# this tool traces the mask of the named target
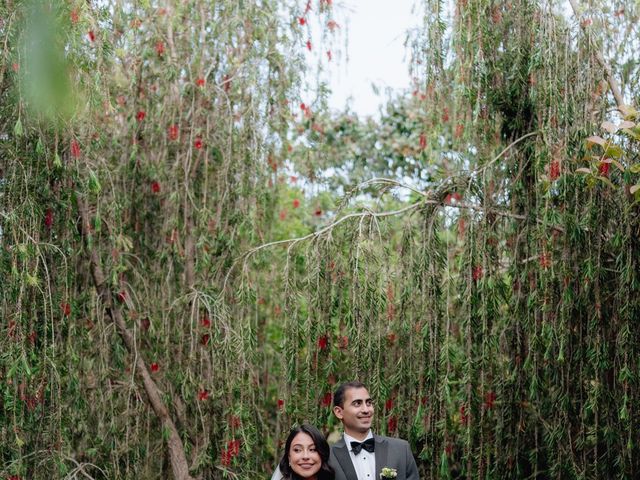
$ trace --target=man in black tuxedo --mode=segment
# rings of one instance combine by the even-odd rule
[[[372,433],[371,428],[374,412],[373,402],[365,385],[361,382],[351,381],[340,385],[335,392],[333,402],[333,411],[337,418],[341,420],[344,428],[343,436],[331,448],[329,463],[335,471],[335,480],[380,480],[382,469],[386,467],[395,470],[397,474],[396,480],[419,480],[417,466],[407,441],[401,439],[376,435]],[[277,468],[273,475],[271,480],[279,480],[283,478],[280,472]]]
[[[337,418],[343,423],[344,431],[343,437],[331,447],[330,463],[336,473],[336,480],[379,480],[382,469],[386,467],[393,469],[397,472],[396,480],[419,480],[417,466],[408,443],[402,439],[380,436],[372,433],[371,428],[374,412],[373,402],[364,384],[355,381],[341,384],[335,392],[333,402],[333,411]]]

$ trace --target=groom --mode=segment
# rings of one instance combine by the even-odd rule
[[[356,381],[340,384],[334,395],[333,411],[337,418],[341,420],[344,428],[344,436],[331,447],[330,463],[336,473],[336,480],[379,480],[381,472],[384,467],[395,469],[397,473],[397,480],[419,480],[417,467],[408,443],[404,440],[372,434],[371,427],[374,411],[373,402],[364,384]]]
[[[408,444],[405,440],[375,435],[371,430],[374,411],[373,402],[365,385],[361,382],[351,381],[340,385],[335,392],[333,402],[333,411],[337,418],[341,420],[344,428],[343,437],[332,446],[329,463],[336,472],[335,480],[380,480],[380,474],[384,467],[394,469],[397,473],[396,480],[419,480],[417,466]],[[282,478],[278,468],[271,479],[278,480]]]

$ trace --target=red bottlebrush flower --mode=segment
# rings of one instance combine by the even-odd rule
[[[328,61],[332,61],[332,54],[331,50],[327,50],[326,54],[327,56]]]
[[[393,416],[388,419],[387,424],[387,428],[389,433],[392,433],[396,431],[398,422],[396,416]]]
[[[201,321],[201,325],[205,328],[210,328],[211,326],[211,321],[209,317],[206,314],[202,316]]]
[[[452,199],[456,201],[458,204],[462,199],[462,195],[458,192],[454,192],[452,195]]]
[[[293,200],[293,208],[299,208],[300,204],[300,200],[296,198],[296,199]]]
[[[149,318],[147,317],[145,317],[145,318],[141,320],[140,326],[143,331],[148,331],[150,327],[151,323]]]
[[[228,441],[227,446],[227,450],[232,458],[239,455],[240,449],[240,440],[236,439],[233,439]]]
[[[81,152],[80,147],[78,143],[74,138],[71,142],[71,146],[70,150],[71,156],[75,158],[79,158],[81,154]]]
[[[310,51],[312,50],[312,45],[311,40],[307,40],[306,45],[307,50]]]
[[[230,453],[227,449],[223,449],[221,453],[221,464],[226,467],[230,466],[232,459],[232,457]]]
[[[198,400],[202,401],[206,401],[209,397],[209,392],[205,389],[201,389],[198,393]]]
[[[152,373],[156,373],[158,372],[160,368],[158,363],[156,362],[152,362],[150,366],[150,369]]]
[[[393,408],[394,403],[392,398],[390,398],[385,401],[385,408],[388,412],[389,411]]]
[[[304,17],[300,17],[298,20],[299,24],[302,26],[303,26],[307,23],[305,18]]]
[[[457,139],[461,138],[463,134],[464,130],[464,125],[462,124],[457,124],[455,129],[454,136]]]
[[[229,422],[228,420],[229,425],[232,429],[239,428],[241,424],[241,421],[239,417],[235,415],[233,415],[229,418]]]
[[[318,344],[318,348],[322,351],[326,350],[328,346],[328,339],[327,335],[321,335],[323,336],[319,337],[317,344]]]
[[[210,340],[210,335],[208,334],[203,334],[200,342],[203,346],[207,346]]]
[[[420,149],[423,150],[426,148],[427,142],[425,133],[421,133],[419,139],[419,141]]]
[[[52,226],[54,221],[54,217],[52,209],[50,209],[50,208],[46,210],[45,215],[44,222],[47,229],[51,229]]]
[[[305,103],[301,103],[300,105],[300,109],[304,112],[306,111],[308,107],[307,107]]]
[[[318,208],[314,211],[314,215],[319,217],[320,216],[322,215],[322,210],[319,208]]]
[[[177,140],[177,139],[179,135],[179,131],[178,126],[174,124],[168,127],[168,135],[169,139],[173,141]]]
[[[544,253],[542,253],[539,258],[539,263],[541,267],[541,268],[546,269],[550,267],[551,265],[551,260],[548,254]]]
[[[62,313],[64,317],[69,317],[71,313],[71,306],[69,303],[65,302],[63,302],[62,304],[61,302],[61,307]]]
[[[484,405],[486,409],[491,409],[494,407],[494,403],[497,397],[495,393],[496,392],[490,391],[485,394],[484,400]]]
[[[13,64],[12,62],[12,70],[17,73],[19,70],[19,64],[14,62]]]
[[[161,191],[161,187],[159,182],[157,181],[153,181],[151,184],[151,191],[156,194],[160,192]]]
[[[340,27],[339,26],[338,23],[334,20],[332,19],[327,22],[327,26],[332,33],[336,28]]]
[[[96,37],[94,32],[91,30],[89,30],[88,33],[88,37],[91,42],[95,42]]]
[[[387,335],[387,342],[391,345],[393,345],[395,343],[396,339],[396,334],[392,332]]]
[[[610,164],[609,162],[603,162],[600,162],[598,169],[600,175],[604,177],[608,177],[609,172]]]
[[[79,20],[79,16],[77,10],[75,10],[75,9],[71,11],[70,16],[71,23],[75,25],[76,24],[77,24]]]
[[[443,111],[442,118],[442,122],[445,123],[449,121],[449,109],[445,107]]]
[[[279,218],[281,221],[285,220],[287,215],[287,211],[285,210],[283,210],[279,212]]]
[[[560,175],[560,164],[558,160],[553,160],[550,165],[549,170],[549,177],[551,181],[555,181]]]
[[[284,400],[282,399],[278,399],[277,402],[277,407],[279,410],[283,410],[284,406]]]
[[[322,407],[327,407],[331,406],[332,402],[332,393],[330,392],[326,392],[322,398],[320,402]]]
[[[202,149],[203,145],[202,139],[199,137],[197,137],[194,142],[194,147],[197,149]]]
[[[161,56],[164,54],[164,50],[165,50],[164,44],[162,41],[158,41],[157,43],[156,41],[155,49],[158,55]]]
[[[205,79],[201,77],[196,79],[196,85],[200,87],[203,87],[205,84]]]
[[[467,414],[466,413],[466,409],[464,405],[462,405],[459,410],[460,416],[460,420],[463,425],[465,425],[467,424],[469,419],[469,415]]]
[[[478,265],[477,265],[473,267],[472,272],[472,277],[474,281],[477,281],[481,279],[483,275],[483,270],[482,266]]]
[[[146,112],[144,111],[138,111],[136,117],[137,121],[140,122],[144,120],[146,116]]]

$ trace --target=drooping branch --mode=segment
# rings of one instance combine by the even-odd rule
[[[624,108],[625,104],[620,88],[612,73],[611,68],[604,58],[600,51],[595,51],[595,57],[597,61],[604,70],[605,77],[609,85],[618,107],[620,109]],[[580,20],[581,15],[579,6],[576,0],[569,0],[570,3],[575,16]],[[585,33],[589,25],[587,22],[579,21],[581,28]]]
[[[190,474],[182,441],[175,425],[161,397],[161,392],[153,379],[140,353],[136,351],[136,346],[133,334],[129,330],[123,317],[121,308],[117,306],[105,278],[97,248],[91,243],[90,223],[88,207],[85,199],[78,195],[77,204],[82,223],[81,228],[82,238],[89,258],[94,285],[107,314],[116,327],[119,334],[123,341],[128,352],[135,357],[135,366],[137,373],[141,379],[150,404],[152,408],[161,421],[162,427],[168,431],[167,445],[174,477],[178,480],[193,480]]]

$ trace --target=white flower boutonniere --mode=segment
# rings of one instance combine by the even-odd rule
[[[397,476],[397,470],[392,468],[384,467],[381,472],[380,477],[382,479],[395,479]]]

